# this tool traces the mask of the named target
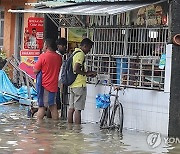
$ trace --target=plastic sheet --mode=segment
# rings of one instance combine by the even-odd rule
[[[2,70],[0,70],[0,104],[3,103],[13,100],[19,101],[21,99],[28,99],[28,93],[27,86],[23,86],[19,88],[19,89],[15,87],[9,79],[5,72]],[[30,89],[31,99],[36,100],[37,98],[37,92],[31,87]]]
[[[110,95],[108,94],[99,94],[97,95],[96,96],[96,108],[103,108],[103,109],[107,108],[110,104]]]

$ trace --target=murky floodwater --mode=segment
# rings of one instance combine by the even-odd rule
[[[15,104],[13,105],[4,105],[0,106],[0,154],[27,154],[25,153],[34,154],[38,153],[47,154],[99,154],[117,154],[121,153],[128,154],[135,154],[139,153],[143,154],[150,153],[179,153],[180,145],[179,143],[171,145],[164,142],[163,139],[160,141],[155,143],[155,145],[153,141],[154,148],[152,145],[148,145],[147,140],[148,133],[126,130],[123,131],[123,136],[119,135],[117,131],[100,130],[98,124],[86,123],[79,126],[73,125],[68,125],[66,121],[56,122],[46,119],[41,124],[37,124],[36,119],[28,119],[26,115],[27,115],[27,107],[21,106]]]

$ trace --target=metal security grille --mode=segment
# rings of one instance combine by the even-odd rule
[[[58,27],[59,27],[60,17],[60,15],[58,14],[46,14],[49,18],[49,20],[50,18],[52,22]]]
[[[46,14],[57,27],[62,27],[60,28],[66,27],[64,28],[69,27],[85,27],[85,25],[81,19],[76,15],[66,15],[54,14],[50,14],[48,13]]]
[[[87,67],[92,70],[96,70],[101,78],[106,78],[106,80],[115,84],[125,85],[131,87],[135,87],[153,89],[164,90],[165,62],[165,57],[166,47],[168,35],[168,30],[167,26],[162,28],[99,28],[93,29],[93,38],[94,44],[93,48],[91,52],[87,57]],[[94,79],[89,78],[88,81],[90,83],[95,83]]]

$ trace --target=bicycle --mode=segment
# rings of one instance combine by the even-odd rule
[[[123,125],[123,108],[122,104],[119,100],[118,97],[119,99],[118,93],[121,89],[122,90],[124,91],[126,87],[114,86],[114,91],[116,91],[116,94],[113,94],[112,91],[113,85],[111,85],[109,93],[110,97],[114,96],[115,97],[113,105],[111,101],[110,102],[109,106],[107,108],[103,109],[100,119],[100,128],[103,129],[116,129],[121,133],[122,133]]]

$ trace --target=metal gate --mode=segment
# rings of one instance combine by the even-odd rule
[[[92,52],[87,56],[87,67],[92,70],[96,70],[100,75],[104,76],[110,82],[120,85],[125,85],[129,87],[135,87],[142,88],[164,90],[165,63],[165,59],[166,49],[168,34],[168,27],[163,27],[161,28],[100,28],[90,29],[93,33],[93,38],[94,44]],[[95,81],[89,78],[88,81],[90,83],[94,83]]]

